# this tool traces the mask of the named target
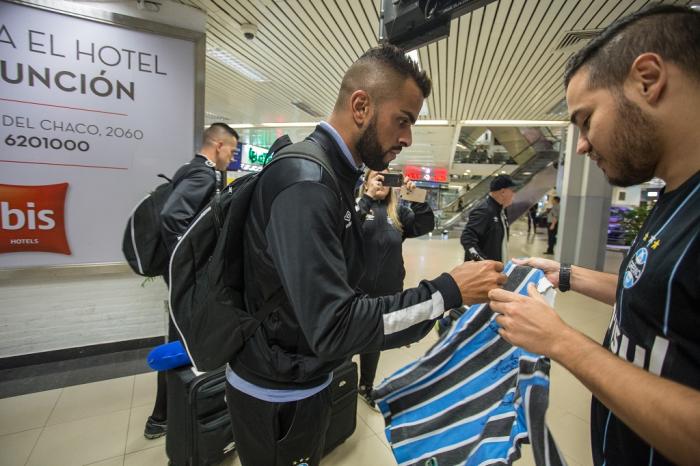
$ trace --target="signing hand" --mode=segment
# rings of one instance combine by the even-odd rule
[[[556,350],[556,344],[570,329],[547,303],[541,294],[537,290],[535,285],[531,283],[528,287],[528,297],[519,294],[499,289],[492,290],[489,294],[491,309],[500,315],[495,318],[500,327],[499,334],[513,345],[521,347],[531,352],[551,357]]]
[[[529,257],[531,258],[520,259],[514,258],[513,261],[516,265],[522,265],[540,269],[544,272],[546,277],[552,284],[555,288],[559,288],[559,281],[560,263],[553,260],[538,258]]]
[[[450,273],[460,289],[464,305],[487,302],[489,291],[499,287],[506,281],[507,277],[501,273],[504,265],[500,262],[486,260],[484,261],[473,261],[465,262],[454,269]]]

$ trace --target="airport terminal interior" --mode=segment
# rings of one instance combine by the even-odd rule
[[[121,238],[132,208],[154,187],[192,157],[204,130],[214,123],[226,123],[240,135],[231,163],[222,173],[228,183],[261,170],[270,160],[270,147],[281,135],[300,142],[332,112],[343,73],[364,51],[384,41],[400,44],[434,82],[412,132],[412,142],[389,165],[390,173],[400,173],[421,190],[436,219],[432,231],[404,242],[405,289],[449,271],[465,260],[460,238],[472,211],[484,201],[496,176],[508,175],[516,194],[506,213],[509,229],[506,258],[543,257],[617,274],[634,237],[665,186],[659,178],[626,188],[612,187],[590,159],[575,154],[579,130],[570,122],[562,79],[566,61],[611,23],[654,3],[648,0],[502,0],[480,1],[355,0],[131,0],[116,1],[0,0],[0,50],[19,54],[3,61],[0,88],[3,152],[0,171],[3,234],[20,210],[5,210],[5,185],[64,185],[67,236],[47,249],[20,241],[0,251],[0,466],[147,466],[168,464],[166,437],[144,439],[144,426],[156,399],[157,374],[145,362],[150,350],[163,342],[168,329],[168,290],[162,280],[135,275],[123,260]],[[561,453],[570,466],[592,466],[590,427],[591,393],[559,363],[552,362],[546,420]],[[324,466],[397,465],[385,432],[383,416],[358,397],[355,431],[321,461]],[[555,308],[565,322],[600,343],[610,325],[612,308],[577,293],[556,293]],[[381,352],[375,385],[425,354],[440,338],[435,328],[417,344]],[[435,16],[443,22],[421,32],[407,26],[399,13],[422,9],[437,4]],[[525,444],[515,465],[535,465],[531,447]],[[22,139],[42,154],[29,162],[19,146]],[[559,229],[554,246],[547,230],[555,211]],[[667,0],[659,3],[700,8],[700,2]],[[220,465],[241,465],[235,450]],[[17,92],[23,68],[30,85]],[[131,33],[159,38],[147,45]],[[111,42],[111,29],[101,33],[98,26],[122,30]],[[36,206],[37,223],[45,211]]]
[[[101,362],[98,371],[104,373],[134,370],[136,374],[0,399],[0,457],[3,465],[39,466],[56,464],[102,466],[145,466],[167,464],[164,439],[146,440],[143,436],[143,423],[151,411],[155,396],[155,376],[142,359],[131,369],[126,362]],[[569,466],[591,466],[590,437],[588,424],[590,413],[590,393],[564,369],[554,363],[551,372],[550,406],[547,412],[547,421]],[[383,431],[384,425],[381,415],[359,401],[357,415],[357,428],[351,437],[324,459],[323,464],[340,466],[361,464],[383,466],[396,465]],[[446,265],[456,265],[462,260],[463,250],[457,239],[443,239],[437,236],[407,240],[404,249],[407,273],[406,284],[410,286],[442,272]],[[601,341],[610,320],[610,308],[586,297],[570,293],[557,295],[556,310],[566,321],[592,338]],[[385,377],[421,356],[437,341],[437,333],[433,330],[418,344],[382,353],[376,379]],[[543,228],[528,235],[526,221],[519,221],[514,224],[509,250],[509,256],[520,257],[540,254],[546,247],[546,234]],[[622,259],[621,253],[607,252],[605,267],[610,272],[616,271]],[[534,465],[530,449],[526,445],[516,465]],[[235,454],[220,464],[240,466]],[[66,370],[55,369],[65,377],[71,377],[70,371],[80,372],[79,367]],[[7,394],[9,382],[0,382],[0,390]]]

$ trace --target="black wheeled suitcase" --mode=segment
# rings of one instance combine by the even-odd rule
[[[357,364],[352,361],[345,363],[335,370],[331,387],[332,408],[330,424],[326,435],[324,449],[324,455],[328,454],[352,435],[356,427],[357,404],[358,390],[358,379]]]
[[[168,421],[166,440],[166,452],[171,466],[206,466],[219,463],[224,457],[235,448],[230,419],[225,400],[225,389],[226,381],[224,369],[203,373],[195,373],[190,366],[167,371]]]

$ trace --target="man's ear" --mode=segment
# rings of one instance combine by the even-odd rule
[[[351,110],[352,116],[354,121],[357,126],[364,126],[366,122],[370,120],[371,106],[371,100],[369,94],[363,90],[358,90],[353,92],[350,98]]]
[[[657,54],[653,53],[643,53],[636,58],[631,67],[627,80],[628,87],[651,106],[655,106],[662,96],[667,84],[668,75],[666,62]]]

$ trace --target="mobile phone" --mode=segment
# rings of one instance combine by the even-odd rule
[[[382,175],[383,179],[382,183],[384,186],[395,187],[399,187],[403,185],[403,175],[401,174],[384,173],[380,175]]]

